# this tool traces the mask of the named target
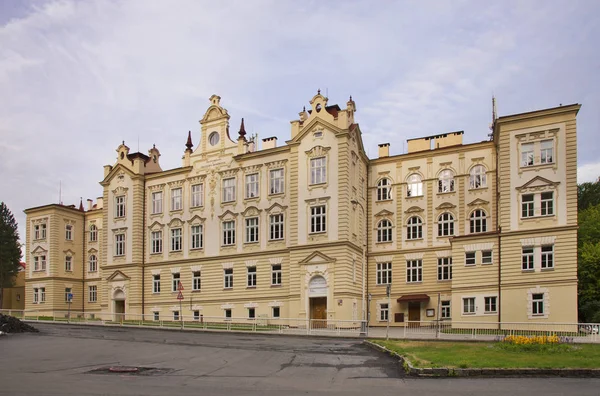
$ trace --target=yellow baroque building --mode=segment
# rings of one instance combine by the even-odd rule
[[[214,94],[201,121],[200,142],[194,151],[190,133],[180,168],[162,171],[159,151],[155,146],[146,153],[132,153],[124,143],[117,148],[116,163],[104,167],[103,195],[85,208],[53,204],[27,209],[27,235],[26,310],[53,313],[69,310],[104,319],[143,314],[151,320],[177,320],[181,318],[274,318],[367,321],[372,325],[402,326],[410,321],[451,320],[455,322],[577,322],[577,250],[576,116],[581,106],[577,104],[496,118],[490,140],[464,145],[462,131],[408,140],[408,153],[389,156],[389,144],[379,144],[379,158],[369,159],[364,151],[361,130],[355,120],[356,105],[351,97],[343,110],[318,93],[291,124],[291,139],[278,146],[276,137],[263,139],[260,151],[255,137],[246,136],[243,120],[237,136],[230,136],[229,114]],[[177,300],[181,284],[183,300]]]

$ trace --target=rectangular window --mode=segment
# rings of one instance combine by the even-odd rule
[[[553,196],[553,192],[545,192],[541,194],[541,215],[544,216],[553,215],[554,213]]]
[[[34,288],[33,291],[33,304],[37,304],[39,301],[39,290],[38,288]]]
[[[223,245],[234,245],[235,243],[235,221],[226,221],[222,223],[223,231]]]
[[[534,165],[534,144],[532,143],[525,143],[521,144],[521,166],[524,167],[530,166]]]
[[[483,250],[482,253],[482,264],[492,264],[493,260],[493,257],[492,250]]]
[[[73,298],[72,292],[72,288],[65,288],[65,302],[72,302]]]
[[[248,308],[248,318],[250,319],[254,319],[255,317],[255,308]]]
[[[269,175],[270,183],[269,192],[271,195],[276,194],[280,194],[284,192],[284,169],[273,169],[275,170],[270,170]]]
[[[65,259],[65,271],[70,272],[73,270],[72,267],[72,257],[70,256],[66,256]]]
[[[163,212],[163,195],[162,191],[158,191],[160,192],[156,192],[152,193],[152,214],[158,214]]]
[[[311,207],[311,233],[315,233],[326,232],[326,205],[321,205],[319,206],[315,206]]]
[[[527,270],[533,270],[534,268],[534,251],[533,247],[525,247],[523,248],[522,249],[522,270],[526,271]]]
[[[89,258],[89,272],[96,272],[97,270],[97,258],[95,255],[91,255]]]
[[[159,321],[160,319],[159,312],[155,312],[157,311],[153,312],[153,317],[154,321]]]
[[[34,258],[34,271],[38,271],[40,270],[39,265],[39,258],[40,257],[36,256]]]
[[[282,268],[281,264],[276,264],[272,265],[272,274],[271,285],[281,285],[282,283]]]
[[[382,303],[381,305],[380,303],[379,320],[382,321],[386,321],[387,323],[389,316],[389,307],[387,303]]]
[[[246,184],[246,198],[254,198],[259,196],[259,174],[257,173],[253,173],[255,174],[250,174],[245,176]]]
[[[270,240],[279,240],[284,239],[284,221],[283,214],[276,214],[270,216],[270,235],[269,233]]]
[[[443,258],[438,258],[438,281],[452,280],[452,258],[450,257],[441,257]]]
[[[469,298],[463,298],[463,314],[474,314],[475,312],[475,299],[476,298],[473,297]]]
[[[441,301],[441,318],[443,319],[447,319],[451,318],[451,301],[447,300],[445,301]]]
[[[317,158],[310,159],[310,185],[326,183],[326,157],[321,157]]]
[[[191,206],[194,207],[199,207],[203,206],[203,184],[197,184],[191,186],[191,193],[192,197]]]
[[[544,269],[550,269],[554,268],[554,262],[553,257],[554,249],[554,245],[545,245],[541,247],[541,268]]]
[[[232,317],[232,310],[230,309],[225,309],[224,311],[225,315],[225,319],[229,319],[229,321]]]
[[[382,285],[391,284],[392,280],[392,262],[386,262],[384,263],[377,263],[376,272],[377,270],[376,285]]]
[[[89,302],[97,302],[97,286],[93,285],[94,286],[89,286]]]
[[[280,318],[280,307],[276,306],[277,307],[272,307],[272,318]]]
[[[153,275],[153,293],[160,293],[160,276],[158,273],[157,275]]]
[[[532,314],[535,315],[543,315],[544,313],[544,295],[545,294],[542,293],[538,294],[532,294]]]
[[[71,225],[66,225],[65,228],[65,239],[68,240],[72,240],[72,236],[73,226]]]
[[[182,209],[182,188],[174,188],[176,189],[171,189],[171,210],[173,211],[177,211]]]
[[[125,202],[125,196],[119,196],[115,197],[115,218],[120,218],[125,217],[126,213]]]
[[[257,276],[256,267],[247,267],[247,287],[256,287],[257,280]]]
[[[522,195],[522,211],[521,216],[522,218],[533,217],[534,215],[534,194],[524,194],[526,195]]]
[[[43,288],[39,288],[40,298],[39,300],[41,304],[45,302],[45,295],[46,297],[45,291],[45,287],[41,287]]]
[[[466,252],[465,255],[465,264],[466,266],[475,265],[476,263],[476,252]]]
[[[554,141],[552,140],[544,140],[540,142],[540,163],[543,164],[553,163],[554,155],[553,156]]]
[[[201,272],[199,271],[194,271],[192,281],[193,279],[192,290],[201,290]]]
[[[34,239],[38,240],[41,239],[46,239],[46,224],[40,224],[34,226]]]
[[[230,202],[235,201],[235,178],[229,178],[223,180],[222,198],[222,202]]]
[[[173,311],[173,320],[175,321],[179,321],[180,319],[180,315],[179,311]]]
[[[181,228],[171,229],[171,251],[181,251],[182,249],[182,230]]]
[[[199,249],[203,247],[203,225],[195,225],[191,227],[191,249]]]
[[[253,218],[247,218],[245,222],[246,222],[246,243],[254,243],[259,241],[259,220],[258,216]]]
[[[174,292],[178,291],[178,287],[180,282],[180,275],[179,273],[175,273],[173,274],[172,275],[172,292]]]
[[[496,313],[497,311],[497,297],[493,296],[494,297],[486,297],[484,298],[485,308],[485,313]]]
[[[200,318],[200,311],[198,310],[194,310],[193,313],[193,317],[194,321],[198,321]]]
[[[125,254],[125,234],[119,234],[115,235],[115,256],[124,256]]]
[[[152,245],[151,249],[151,253],[155,254],[156,253],[161,253],[162,251],[162,231],[153,231],[151,234],[151,241]]]
[[[418,282],[422,282],[422,260],[407,260],[407,283]]]
[[[229,289],[229,288],[233,288],[233,269],[224,269],[224,288]]]
[[[46,257],[47,256],[44,255],[40,256],[40,269],[41,271],[45,271],[46,269]]]

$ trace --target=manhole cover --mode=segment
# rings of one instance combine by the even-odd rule
[[[173,371],[173,369],[167,368],[146,367],[128,366],[108,366],[94,369],[86,372],[92,374],[109,374],[128,375],[151,376],[158,375],[162,375]]]

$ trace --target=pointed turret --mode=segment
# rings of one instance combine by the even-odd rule
[[[244,118],[241,119],[241,124],[239,132],[239,138],[241,138],[245,139],[246,132],[245,129],[244,122]]]
[[[82,197],[80,197],[80,200],[79,211],[84,212],[83,202],[82,201]]]
[[[191,131],[189,131],[187,141],[185,146],[187,147],[186,151],[192,151],[193,144],[192,141],[191,135]]]

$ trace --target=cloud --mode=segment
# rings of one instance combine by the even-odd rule
[[[577,183],[591,182],[595,182],[600,179],[600,162],[593,163],[589,163],[578,167],[577,172]]]

